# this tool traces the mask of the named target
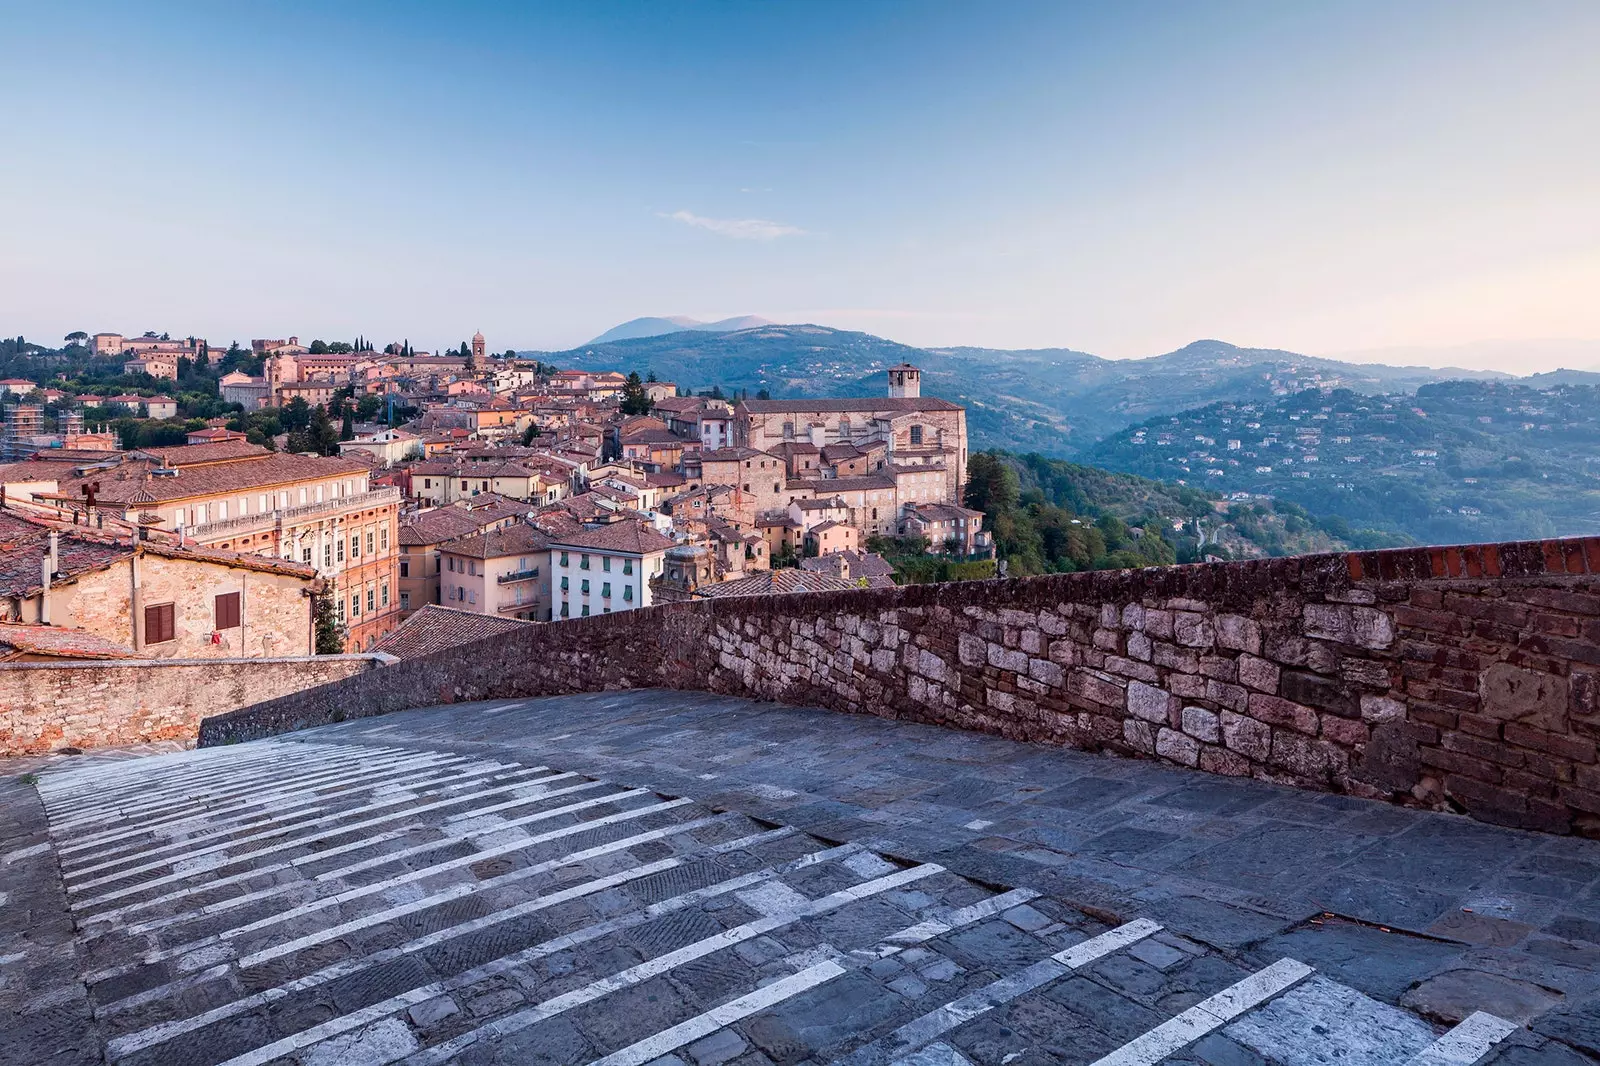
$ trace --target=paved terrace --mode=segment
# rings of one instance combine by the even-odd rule
[[[0,1062],[35,1064],[601,1063],[670,1066],[1152,1064],[1313,1066],[1572,1066],[1600,1061],[1600,842],[1497,828],[1454,816],[883,719],[662,690],[441,706],[331,725],[278,738],[132,760],[57,761],[0,782]]]

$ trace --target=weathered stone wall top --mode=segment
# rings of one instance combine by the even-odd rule
[[[176,659],[51,663],[0,663],[0,755],[39,754],[64,747],[89,748],[168,740],[196,740],[202,718],[311,687],[328,684],[394,661],[392,655],[359,655],[240,659]]]
[[[1600,836],[1600,537],[1568,540],[1353,553],[901,588],[683,603],[544,626],[388,668],[380,676],[314,689],[205,723],[202,743],[259,735],[351,715],[457,700],[652,686],[696,688],[998,733],[1009,737],[1150,757],[1201,769],[1468,813],[1499,823]]]

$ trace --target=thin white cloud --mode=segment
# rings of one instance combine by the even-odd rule
[[[696,215],[685,209],[660,216],[735,239],[768,241],[783,237],[803,235],[807,232],[798,226],[762,219],[720,219]]]

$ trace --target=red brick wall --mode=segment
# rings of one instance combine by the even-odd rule
[[[261,735],[329,719],[442,702],[650,686],[694,688],[992,732],[1013,738],[1142,756],[1206,770],[1465,813],[1499,823],[1600,837],[1600,538],[1331,555],[836,593],[692,602],[550,625],[388,668],[378,678],[352,679],[207,721],[202,742]]]

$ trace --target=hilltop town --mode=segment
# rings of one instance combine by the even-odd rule
[[[962,506],[969,443],[963,407],[922,393],[920,369],[907,363],[891,368],[886,396],[811,400],[698,394],[635,372],[566,370],[490,351],[481,332],[455,350],[423,354],[409,345],[262,339],[218,349],[199,337],[74,333],[60,352],[36,352],[34,376],[0,381],[0,541],[5,545],[0,607],[0,653],[12,659],[267,657],[378,650],[486,634],[508,626],[620,612],[674,600],[890,586],[892,565],[869,547],[879,543],[969,562],[993,559],[981,512]]]

